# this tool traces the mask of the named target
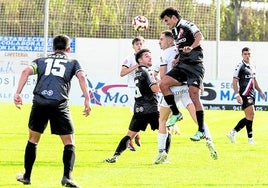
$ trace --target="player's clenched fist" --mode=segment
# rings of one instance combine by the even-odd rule
[[[14,103],[16,107],[20,109],[22,104],[22,99],[20,95],[19,94],[15,94],[14,99]]]

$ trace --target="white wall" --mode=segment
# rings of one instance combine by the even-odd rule
[[[90,77],[100,78],[110,80],[110,78],[104,78],[108,75],[113,72],[113,79],[120,81],[123,79],[119,77],[119,72],[124,58],[133,52],[131,43],[131,39],[95,39],[81,38],[77,40],[77,47],[75,57],[83,63]],[[268,48],[268,42],[236,42],[224,41],[219,43],[219,57],[218,72],[216,69],[217,68],[216,61],[216,41],[203,41],[204,57],[204,63],[206,70],[205,79],[211,80],[216,78],[217,71],[218,75],[217,79],[222,80],[231,80],[234,69],[237,63],[241,61],[241,49],[246,46],[252,49],[252,61],[257,67],[257,75],[260,80],[267,80],[266,70],[268,70],[268,63],[265,63],[265,55]],[[158,61],[160,51],[158,43],[158,40],[146,40],[145,45],[148,48],[152,51],[153,59],[154,62]]]

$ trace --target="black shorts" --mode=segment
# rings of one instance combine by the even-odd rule
[[[194,64],[204,63],[203,62],[203,53],[202,49],[198,48],[193,50],[189,53],[180,52],[180,57],[179,61],[182,63],[195,65]]]
[[[203,81],[205,70],[203,64],[203,55],[202,51],[197,51],[193,50],[191,53],[187,54],[180,53],[180,60],[178,64],[170,71],[166,74],[168,75],[182,83],[182,82],[187,81],[187,85],[192,85],[200,88],[203,87]]]
[[[255,105],[255,98],[251,96],[242,96],[241,94],[242,101],[243,99],[242,110],[243,110],[249,106],[254,105]]]
[[[140,130],[145,131],[147,127],[148,124],[150,124],[151,128],[153,131],[159,128],[159,113],[158,111],[153,113],[147,114],[138,114],[134,113],[134,115],[133,115],[129,126],[129,130],[136,132],[139,132]]]
[[[31,130],[41,133],[43,133],[47,126],[49,120],[50,122],[50,126],[51,132],[52,134],[61,135],[65,135],[74,133],[74,130],[72,120],[71,120],[69,108],[67,104],[67,101],[63,102],[64,103],[57,104],[57,102],[53,101],[50,106],[49,103],[45,104],[46,105],[35,102],[33,103],[30,115],[28,126]]]
[[[187,76],[185,72],[177,66],[174,67],[168,72],[165,74],[175,79],[181,83],[186,82],[187,80]]]

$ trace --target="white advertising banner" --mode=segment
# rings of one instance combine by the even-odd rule
[[[71,45],[72,51],[71,56],[79,60],[88,75],[88,84],[92,104],[106,106],[126,106],[128,102],[126,79],[119,76],[121,66],[125,57],[132,53],[131,39],[98,39],[72,38]],[[0,37],[0,103],[4,102],[13,103],[13,98],[21,72],[32,60],[43,56],[43,39],[36,37]],[[236,58],[233,61],[232,56],[225,58],[225,66],[220,66],[225,75],[218,80],[212,78],[215,66],[213,56],[210,56],[205,59],[206,65],[206,78],[204,81],[204,91],[201,97],[203,103],[206,109],[227,110],[239,110],[242,108],[236,102],[231,84],[233,69],[238,62],[240,55],[240,51],[241,43],[239,43],[237,49],[238,53]],[[72,86],[70,94],[70,104],[83,104],[83,96],[76,78],[74,77],[72,82]],[[23,90],[22,95],[24,103],[31,103],[32,99],[32,92],[37,80],[37,76],[30,76]],[[153,62],[158,62],[160,51],[157,40],[147,40],[145,46],[152,50]],[[268,110],[268,105],[267,100],[262,100],[260,94],[256,92],[256,110]],[[262,71],[262,80],[259,80],[259,84],[265,93],[268,94],[268,84],[265,80],[263,70],[267,70],[268,66],[264,64],[259,71]],[[48,39],[49,53],[52,51],[52,38]],[[206,44],[206,49],[212,49],[214,44]],[[229,77],[227,80],[224,76]]]
[[[201,96],[202,102],[205,107],[205,109],[216,110],[241,110],[241,105],[240,105],[236,102],[236,98],[233,96],[235,95],[232,88],[232,83],[230,82],[216,80],[213,80],[209,81],[205,81],[204,86],[204,91]],[[260,93],[256,92],[255,94],[255,98],[256,110],[263,110],[267,111],[268,109],[267,97],[264,101],[261,97]],[[266,93],[266,96],[268,92],[266,88],[262,91]]]

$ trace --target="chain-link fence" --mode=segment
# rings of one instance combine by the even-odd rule
[[[200,4],[192,0],[27,0],[23,1],[19,0],[0,0],[0,36],[44,36],[44,30],[46,9],[45,6],[49,3],[48,12],[48,37],[61,33],[67,34],[71,37],[104,38],[131,38],[139,34],[131,26],[132,19],[137,15],[143,15],[147,17],[149,21],[149,28],[141,34],[148,39],[157,39],[162,30],[167,29],[165,25],[159,18],[160,13],[167,7],[172,6],[178,8],[184,18],[193,22],[201,29],[206,40],[215,40],[216,22],[216,9],[214,4]]]

